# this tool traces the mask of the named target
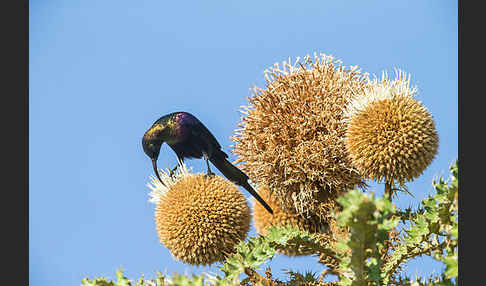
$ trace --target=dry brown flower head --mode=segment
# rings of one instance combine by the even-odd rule
[[[350,104],[346,114],[345,120],[349,122],[349,127],[346,133],[346,148],[354,165],[365,177],[379,182],[383,181],[393,183],[397,182],[401,184],[412,180],[420,175],[432,161],[438,150],[438,136],[432,116],[422,104],[415,99],[416,87],[409,88],[410,77],[398,70],[396,80],[389,80],[384,73],[382,79],[372,81],[364,93],[354,99]]]
[[[298,57],[294,63],[284,61],[282,70],[277,64],[265,71],[266,85],[264,89],[255,87],[249,99],[249,105],[244,107],[242,120],[233,139],[235,143],[233,153],[239,155],[237,162],[242,161],[241,167],[256,184],[267,186],[280,202],[283,209],[288,210],[294,209],[297,213],[302,214],[315,211],[321,198],[336,197],[346,190],[365,185],[359,172],[353,167],[345,151],[344,138],[346,123],[342,121],[343,111],[353,94],[361,92],[365,85],[364,77],[356,67],[344,67],[341,62],[325,55],[306,56],[301,62]]]
[[[185,167],[179,167],[175,178],[171,178],[167,173],[162,172],[161,177],[167,187],[163,186],[157,179],[153,178],[151,189],[152,201],[156,203],[155,220],[158,235],[164,246],[168,248],[174,258],[186,263],[197,265],[205,265],[224,260],[225,254],[233,251],[236,244],[245,239],[250,227],[250,211],[246,199],[233,183],[219,176],[208,176],[204,174],[190,174]]]

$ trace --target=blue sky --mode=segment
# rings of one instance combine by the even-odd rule
[[[237,159],[231,152],[231,137],[240,119],[239,106],[246,105],[250,87],[264,85],[263,71],[276,62],[317,52],[334,56],[347,65],[357,65],[365,72],[377,74],[399,68],[411,74],[411,80],[419,89],[418,98],[434,117],[440,140],[438,155],[422,176],[408,185],[415,198],[399,195],[398,207],[414,205],[433,191],[431,180],[439,175],[449,176],[448,167],[458,156],[457,85],[457,1],[231,1],[73,0],[31,1],[29,21],[29,92],[29,181],[29,265],[30,285],[79,285],[81,278],[100,276],[114,278],[116,269],[123,268],[127,277],[138,278],[143,272],[149,279],[159,270],[168,274],[185,273],[218,272],[218,266],[196,267],[174,261],[167,249],[159,243],[154,226],[154,206],[149,201],[147,183],[152,172],[151,162],[141,149],[141,137],[156,119],[167,113],[183,110],[193,113],[212,131],[232,160]],[[314,257],[294,258],[278,256],[269,264],[277,277],[283,277],[282,268],[322,272]],[[408,264],[406,270],[410,275],[438,273],[441,265],[427,259],[419,259]],[[175,165],[176,157],[168,147],[163,146],[158,163],[161,168]],[[192,160],[187,162],[196,171],[204,171],[204,161]],[[371,185],[381,195],[383,186]],[[253,226],[249,235],[255,235]]]

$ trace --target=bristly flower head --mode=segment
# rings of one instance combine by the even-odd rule
[[[183,163],[175,173],[174,177],[170,177],[167,172],[160,172],[160,176],[166,186],[162,185],[154,176],[148,187],[152,190],[150,202],[156,203],[155,217],[157,232],[159,237],[164,246],[168,248],[174,258],[193,265],[205,265],[224,260],[226,254],[232,252],[236,244],[245,239],[250,227],[250,211],[246,199],[233,183],[219,176],[208,176],[204,174],[192,174]]]
[[[349,125],[346,134],[346,148],[354,165],[365,177],[379,182],[383,181],[393,183],[397,182],[403,185],[406,181],[410,181],[420,175],[432,161],[438,150],[438,136],[431,114],[414,97],[417,91],[416,87],[410,87],[410,76],[406,76],[404,72],[397,71],[395,80],[389,80],[387,74],[383,73],[381,81],[375,78],[361,94],[357,94],[346,110],[344,119]]]
[[[267,186],[280,202],[283,209],[288,210],[293,209],[300,214],[311,213],[317,209],[320,200],[335,197],[349,189],[365,185],[359,173],[352,165],[345,151],[344,140],[346,124],[342,119],[344,109],[354,93],[362,92],[366,82],[357,67],[344,67],[341,62],[325,55],[306,56],[301,62],[298,57],[294,63],[283,61],[283,69],[277,64],[265,71],[266,85],[264,89],[255,87],[249,99],[249,106],[244,107],[242,120],[233,139],[235,143],[233,153],[239,155],[238,161],[242,161],[241,167],[253,181],[260,185]]]

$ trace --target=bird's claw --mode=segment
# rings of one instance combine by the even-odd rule
[[[175,172],[172,170],[170,170],[169,175],[172,179],[173,178],[175,177]]]
[[[206,177],[210,178],[216,175],[212,172],[208,172],[207,174],[206,172]]]
[[[175,178],[175,172],[179,166],[180,165],[178,165],[173,168],[174,169],[169,170],[169,175],[171,178]]]

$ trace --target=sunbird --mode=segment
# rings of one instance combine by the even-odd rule
[[[213,175],[210,168],[209,161],[229,180],[236,184],[245,188],[258,202],[264,206],[267,211],[273,214],[273,210],[269,206],[248,183],[249,177],[238,168],[227,160],[228,155],[221,150],[221,146],[211,132],[194,116],[186,112],[173,112],[159,118],[145,133],[142,139],[142,143],[143,149],[146,155],[151,158],[155,174],[161,183],[164,184],[160,178],[157,168],[157,161],[163,142],[167,143],[176,154],[180,162],[183,162],[185,158],[204,158],[207,166],[207,175]],[[171,175],[176,170],[178,165],[170,171]]]

